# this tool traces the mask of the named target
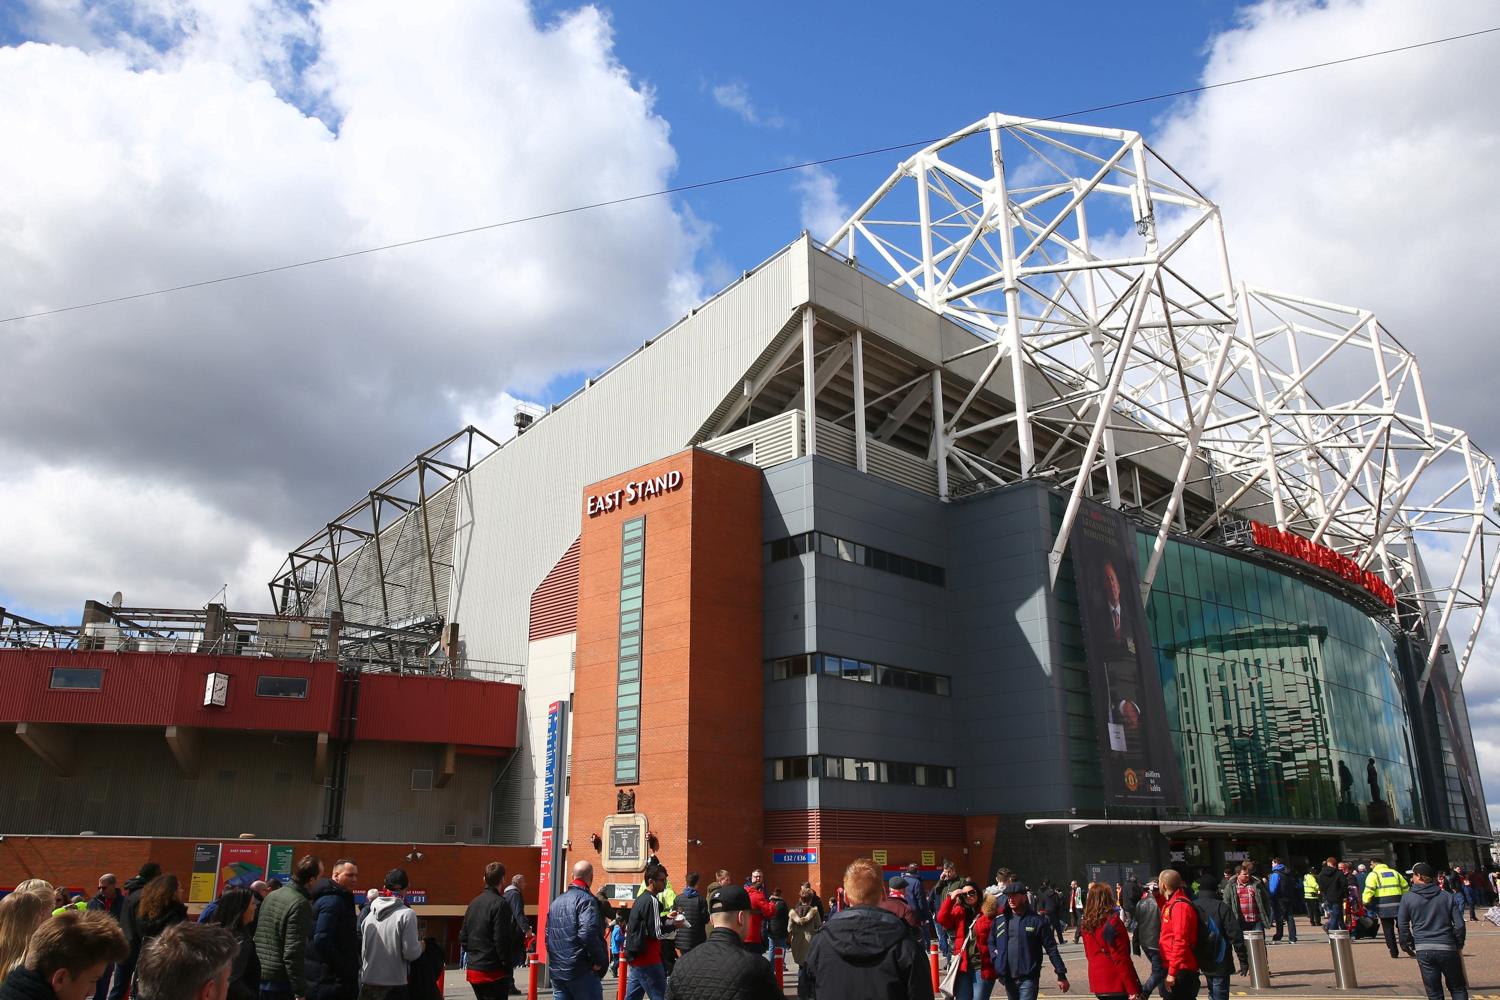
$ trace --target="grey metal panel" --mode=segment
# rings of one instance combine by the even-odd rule
[[[468,476],[469,496],[461,498],[456,535],[455,581],[449,619],[458,622],[471,659],[517,662],[525,661],[529,594],[580,531],[582,492],[587,485],[683,448],[807,298],[808,243],[802,239],[573,397],[478,465]]]
[[[345,836],[349,840],[483,843],[488,829],[489,791],[503,759],[458,755],[455,772],[446,787],[421,791],[412,789],[412,770],[431,769],[436,777],[443,754],[442,746],[363,741],[354,746],[349,760],[349,786],[345,810]]]

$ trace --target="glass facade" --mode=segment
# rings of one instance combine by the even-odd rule
[[[1194,817],[1407,827],[1426,826],[1393,635],[1354,604],[1322,588],[1245,559],[1186,541],[1169,540],[1146,609],[1171,734],[1182,777],[1185,813]],[[1075,799],[1081,808],[1103,805],[1092,704],[1071,561],[1064,559],[1056,588],[1059,652]],[[1147,564],[1155,534],[1138,533],[1140,566]],[[1054,499],[1054,528],[1060,519],[1061,501]]]
[[[1146,609],[1184,786],[1188,813],[1200,816],[1251,816],[1409,827],[1425,825],[1393,635],[1355,605],[1323,589],[1255,563],[1202,546],[1169,540]],[[1153,536],[1138,534],[1141,565],[1148,563]]]
[[[639,782],[642,628],[644,571],[645,517],[638,517],[622,524],[622,535],[618,657],[617,664],[617,710],[615,756],[615,782],[620,785]]]

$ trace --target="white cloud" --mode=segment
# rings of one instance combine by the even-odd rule
[[[783,127],[784,119],[776,113],[767,113],[757,108],[751,98],[748,86],[741,82],[736,81],[712,86],[710,91],[714,100],[719,106],[736,114],[749,124],[775,128]]]
[[[837,177],[821,166],[813,165],[795,172],[793,185],[800,198],[799,205],[801,224],[815,239],[826,242],[851,215],[851,210],[839,197]]]
[[[1500,412],[1492,406],[1491,363],[1474,363],[1490,354],[1490,269],[1500,253],[1500,199],[1494,198],[1492,165],[1500,149],[1500,121],[1489,98],[1495,51],[1493,39],[1479,38],[1208,92],[1165,115],[1148,139],[1169,162],[1222,206],[1234,275],[1259,285],[1369,308],[1420,358],[1435,419],[1467,428],[1487,452],[1500,452]],[[1211,83],[1490,27],[1495,8],[1482,0],[1414,5],[1397,0],[1332,0],[1323,4],[1271,0],[1244,9],[1236,26],[1214,38],[1202,80]],[[1500,790],[1500,611],[1495,608],[1464,684],[1485,785]],[[1428,558],[1432,569],[1452,574],[1453,556],[1437,551]]]
[[[13,315],[462,228],[664,187],[677,166],[665,123],[613,53],[610,23],[589,6],[538,24],[523,0],[423,6],[388,0],[335,0],[310,6],[285,0],[143,0],[119,5],[47,0],[16,17],[40,41],[1,49],[0,145],[27,155],[0,157],[0,300]],[[0,326],[0,349],[9,373],[0,401],[0,455],[14,473],[13,489],[71,475],[69,494],[94,521],[110,517],[121,493],[165,491],[231,527],[237,544],[199,549],[213,591],[249,557],[258,538],[283,551],[421,448],[444,437],[506,392],[534,394],[560,373],[599,368],[677,317],[701,294],[694,262],[706,230],[663,198],[264,277]],[[97,540],[107,551],[13,564],[0,574],[0,596],[30,606],[62,584],[79,589],[66,603],[120,586],[156,603],[202,603],[201,583],[172,570],[181,542],[164,531],[152,546]],[[17,532],[55,531],[45,512],[6,503]],[[264,582],[280,561],[271,555],[255,571]]]

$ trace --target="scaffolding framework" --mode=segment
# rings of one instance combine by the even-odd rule
[[[1418,359],[1370,311],[1265,289],[1234,280],[1219,208],[1148,146],[1137,132],[992,114],[904,160],[829,241],[855,262],[880,268],[889,285],[976,335],[944,361],[986,357],[983,373],[959,402],[936,416],[930,453],[936,460],[940,494],[947,497],[949,471],[994,484],[1041,477],[1066,489],[1069,500],[1050,558],[1054,581],[1083,499],[1096,498],[1121,508],[1149,506],[1124,477],[1141,455],[1163,449],[1178,462],[1169,497],[1149,505],[1158,536],[1141,581],[1147,595],[1172,530],[1204,537],[1227,518],[1251,517],[1329,547],[1382,576],[1412,612],[1400,624],[1430,638],[1424,687],[1452,628],[1465,618],[1467,637],[1455,661],[1460,675],[1470,662],[1500,568],[1500,485],[1495,464],[1462,430],[1432,419]],[[976,421],[970,412],[981,395],[1008,396],[1012,411]],[[1184,494],[1205,486],[1213,503],[1188,505]],[[933,370],[930,398],[941,399],[942,370]],[[811,364],[804,364],[808,398],[818,390]],[[1038,395],[1030,375],[1040,374],[1051,391]]]

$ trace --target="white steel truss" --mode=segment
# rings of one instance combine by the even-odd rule
[[[944,360],[989,356],[982,374],[959,405],[943,413],[934,447],[942,483],[950,463],[965,475],[1002,483],[1017,468],[1021,478],[1048,478],[1070,492],[1051,558],[1054,581],[1081,501],[1096,494],[1116,507],[1129,507],[1123,474],[1148,453],[1171,456],[1177,473],[1163,509],[1148,511],[1159,523],[1156,547],[1142,577],[1147,593],[1172,529],[1204,536],[1228,517],[1248,517],[1309,538],[1380,574],[1402,600],[1401,626],[1431,637],[1425,680],[1460,617],[1468,635],[1455,664],[1461,674],[1472,656],[1489,598],[1500,575],[1500,485],[1495,464],[1463,431],[1432,419],[1417,358],[1368,311],[1239,284],[1232,278],[1220,210],[1131,131],[992,115],[910,156],[829,241],[861,264],[882,264],[890,285],[977,335]],[[976,423],[967,411],[985,390],[1009,398],[1014,411]],[[1017,456],[1002,466],[994,447],[969,449],[970,438],[1002,427]],[[1189,517],[1186,493],[1209,499]]]

